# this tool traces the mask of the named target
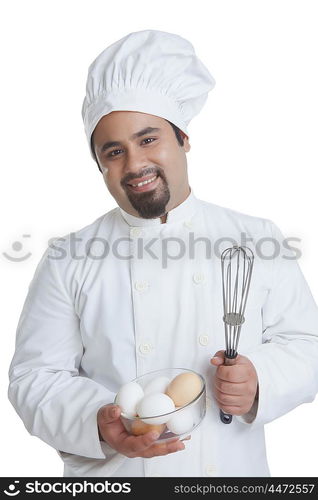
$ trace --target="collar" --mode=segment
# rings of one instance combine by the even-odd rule
[[[191,186],[190,189],[190,193],[186,199],[180,204],[171,210],[167,214],[167,218],[166,223],[161,223],[160,217],[152,219],[147,219],[131,215],[125,211],[120,207],[119,208],[122,216],[125,220],[130,226],[147,226],[162,225],[163,227],[167,224],[172,224],[172,223],[188,219],[190,219],[195,212],[198,200],[194,195]]]

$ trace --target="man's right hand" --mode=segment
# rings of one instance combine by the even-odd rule
[[[106,443],[118,452],[130,458],[139,457],[147,458],[164,455],[185,449],[185,445],[179,438],[163,443],[154,443],[159,436],[159,434],[152,431],[140,436],[133,436],[127,432],[120,418],[121,408],[117,405],[113,404],[109,404],[99,408],[97,415],[97,421],[100,435]]]

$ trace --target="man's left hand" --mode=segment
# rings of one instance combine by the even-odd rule
[[[238,355],[234,365],[230,366],[224,365],[224,351],[218,351],[210,361],[213,366],[218,366],[213,378],[213,392],[219,407],[225,413],[239,416],[248,413],[254,402],[258,386],[258,379],[256,371],[251,361],[244,356]]]

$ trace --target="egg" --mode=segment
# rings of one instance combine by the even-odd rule
[[[176,406],[181,407],[193,401],[200,392],[202,388],[202,382],[200,377],[196,373],[188,372],[177,375],[170,383],[167,388],[166,393],[173,401]]]
[[[145,423],[158,425],[166,423],[169,420],[170,416],[165,414],[171,412],[175,410],[175,406],[172,400],[168,395],[161,393],[152,393],[143,397],[139,402],[137,406],[137,414]],[[145,418],[147,417],[155,417],[153,418]]]
[[[194,423],[194,416],[191,408],[186,408],[176,412],[170,419],[166,424],[168,429],[172,432],[178,435],[186,433],[191,431],[193,427]]]
[[[154,392],[165,393],[166,390],[170,382],[169,378],[164,376],[160,376],[155,378],[146,384],[144,388],[144,394],[147,395]]]
[[[142,435],[148,433],[146,432],[154,431],[158,432],[160,435],[164,431],[166,427],[165,424],[155,425],[151,425],[144,423],[141,419],[137,419],[132,422],[131,431],[131,433],[136,436]]]
[[[137,405],[144,395],[143,389],[141,387],[137,382],[130,382],[123,385],[119,390],[117,394],[115,399],[115,403],[121,407],[122,412],[128,416],[128,417],[132,417],[137,415]]]

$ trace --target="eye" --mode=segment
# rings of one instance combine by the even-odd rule
[[[114,158],[118,156],[119,154],[123,152],[123,150],[117,149],[118,150],[113,150],[108,153],[107,156],[109,158]],[[148,137],[149,138],[145,138],[142,142],[143,143],[147,145],[148,144],[150,144],[158,139],[154,138]]]
[[[157,140],[154,138],[145,138],[142,142],[146,141],[150,141],[151,142],[146,142],[146,144],[149,144]]]
[[[115,150],[111,151],[110,153],[108,153],[107,157],[111,157],[109,158],[113,157],[118,156],[118,154],[123,150]]]

